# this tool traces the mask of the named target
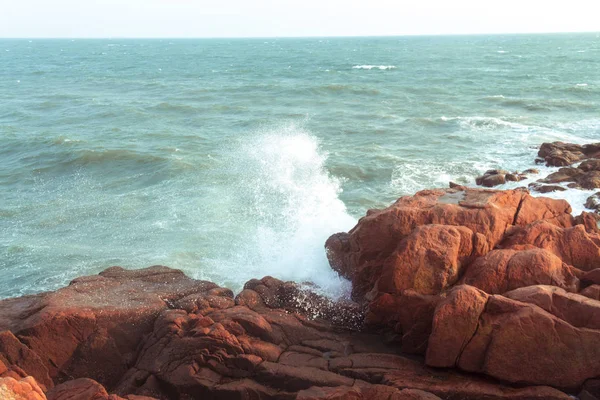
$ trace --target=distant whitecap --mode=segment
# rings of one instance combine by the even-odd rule
[[[366,70],[377,69],[381,70],[396,69],[397,67],[393,65],[357,65],[352,67],[354,69],[362,69]]]

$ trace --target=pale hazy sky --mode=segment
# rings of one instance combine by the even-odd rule
[[[0,0],[0,37],[248,37],[287,36],[346,36],[485,33],[600,31],[600,0],[419,0],[415,1],[387,0],[230,0],[211,1],[191,0]]]

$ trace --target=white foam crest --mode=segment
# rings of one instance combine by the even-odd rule
[[[310,281],[317,285],[321,292],[334,297],[349,294],[349,283],[332,270],[326,257],[324,243],[331,234],[351,229],[357,221],[347,213],[345,205],[338,197],[341,191],[340,182],[329,174],[324,166],[328,155],[320,149],[318,139],[298,126],[292,124],[266,131],[245,139],[233,153],[233,172],[239,181],[235,182],[238,197],[234,203],[243,208],[241,225],[245,224],[246,234],[243,243],[231,244],[238,248],[229,263],[236,269],[237,278],[245,280],[270,275],[281,279],[299,282]]]
[[[360,69],[367,70],[376,69],[383,70],[396,69],[397,67],[393,65],[356,65],[351,68],[356,69]]]

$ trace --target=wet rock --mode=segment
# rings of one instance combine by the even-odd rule
[[[593,210],[598,213],[599,211],[600,213],[600,192],[598,192],[587,198],[585,205],[586,208]]]
[[[538,183],[533,182],[528,185],[528,189],[535,191],[539,193],[549,193],[559,191],[565,191],[568,189],[564,187],[557,185],[546,185]]]
[[[432,262],[447,266],[448,270],[461,269],[472,260],[466,248],[470,246],[474,256],[483,255],[487,249],[495,247],[502,238],[507,228],[513,225],[524,225],[540,219],[544,219],[559,226],[572,226],[574,221],[570,213],[570,206],[564,201],[531,197],[527,192],[519,190],[495,191],[472,189],[463,190],[448,189],[418,192],[415,196],[402,197],[391,206],[382,210],[370,210],[350,232],[333,235],[326,243],[328,257],[333,268],[342,275],[352,280],[354,298],[361,301],[368,292],[371,299],[377,297],[378,281],[385,287],[384,291],[396,291],[411,284],[401,284],[397,281],[381,279],[384,275],[392,278],[406,252],[410,250],[415,256],[420,250],[423,255],[416,258],[428,265]],[[450,242],[449,235],[437,236],[439,240],[416,230],[420,225],[461,226],[471,231],[474,241],[469,245],[466,235],[464,240],[453,239],[453,252],[437,257],[435,248],[441,252]],[[435,293],[445,286],[439,282],[425,285],[424,293]],[[432,232],[448,232],[448,228],[435,228]],[[427,274],[427,268],[413,268]],[[417,285],[428,280],[413,280]],[[456,277],[451,274],[446,277]],[[461,236],[456,234],[451,237]]]

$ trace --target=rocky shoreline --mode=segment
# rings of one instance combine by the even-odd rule
[[[575,218],[567,201],[531,196],[526,189],[501,190],[457,188],[426,190],[399,199],[387,209],[369,211],[350,232],[332,235],[325,245],[332,268],[352,282],[352,300],[334,302],[296,284],[269,277],[248,281],[239,294],[210,282],[191,279],[179,271],[159,265],[136,271],[113,266],[98,275],[78,278],[57,291],[0,301],[0,399],[95,400],[277,399],[512,400],[600,400],[600,233],[596,213],[583,213]]]
[[[529,183],[528,189],[539,193],[548,193],[558,191],[565,191],[569,189],[580,189],[591,190],[600,188],[600,143],[582,145],[560,142],[544,143],[540,146],[535,164],[544,164],[549,167],[561,167],[557,170],[545,177]],[[531,175],[539,175],[539,170],[532,168],[521,172],[511,172],[504,170],[489,170],[475,179],[476,185],[492,188],[510,182],[518,182],[527,178]],[[600,191],[587,198],[585,208],[600,212]],[[457,184],[451,183],[451,187]]]

